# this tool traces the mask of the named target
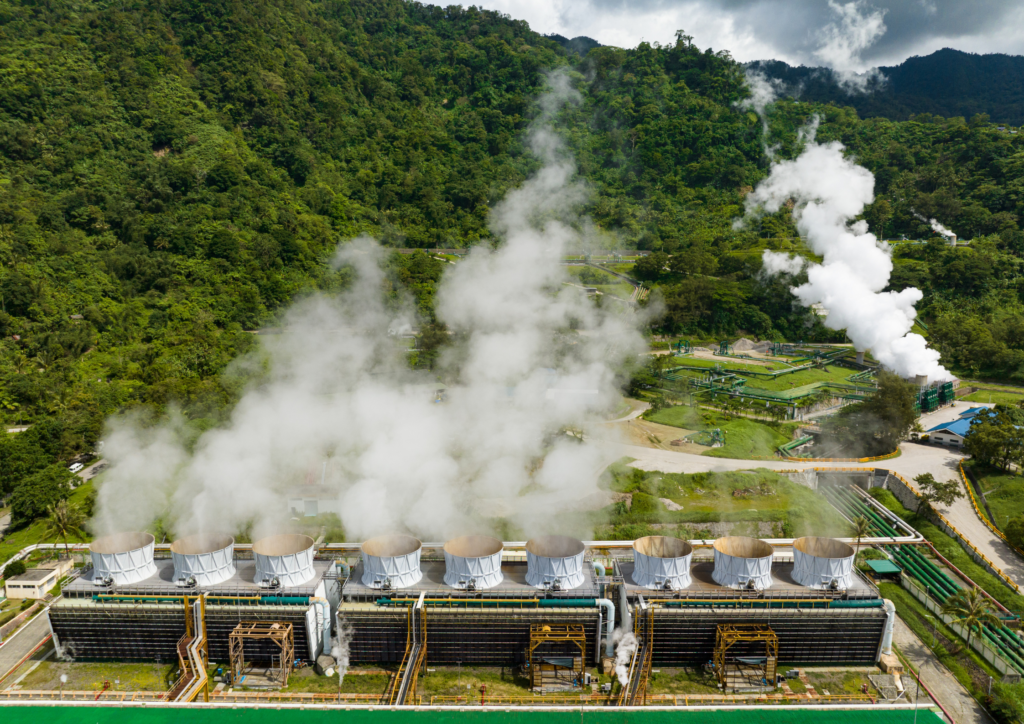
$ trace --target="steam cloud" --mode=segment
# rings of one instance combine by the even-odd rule
[[[356,540],[392,532],[407,532],[432,541],[471,532],[497,532],[494,518],[503,518],[528,534],[566,529],[565,513],[602,497],[595,482],[607,459],[598,443],[570,438],[559,430],[582,425],[617,399],[616,371],[647,349],[639,330],[645,322],[625,304],[596,304],[568,285],[560,260],[567,245],[584,243],[587,224],[573,214],[588,192],[572,179],[576,168],[549,124],[554,112],[578,97],[565,75],[555,74],[541,102],[541,117],[528,142],[543,164],[541,170],[494,209],[490,226],[503,243],[495,249],[480,245],[444,275],[436,296],[436,318],[448,325],[453,341],[439,363],[448,385],[445,402],[436,403],[434,376],[408,370],[403,344],[388,332],[416,322],[409,303],[397,311],[385,296],[384,250],[367,237],[340,246],[336,263],[353,277],[347,291],[336,296],[319,295],[293,305],[279,335],[261,336],[265,377],[242,396],[225,427],[205,432],[189,453],[174,421],[148,430],[130,419],[112,423],[104,446],[112,466],[99,493],[97,532],[143,529],[160,516],[175,533],[251,530],[252,539],[281,530],[288,522],[287,495],[310,478],[338,501],[347,536]]]
[[[836,141],[821,145],[814,140],[816,121],[804,132],[805,148],[798,158],[774,163],[770,174],[746,199],[746,219],[778,211],[790,198],[796,202],[793,213],[799,232],[824,262],[807,266],[808,282],[791,289],[804,306],[820,304],[829,312],[824,322],[828,328],[845,331],[858,351],[869,350],[883,366],[903,376],[927,375],[931,381],[950,379],[950,375],[939,363],[939,352],[928,348],[924,337],[910,332],[916,315],[915,304],[924,296],[916,287],[896,292],[883,292],[893,267],[888,247],[869,232],[866,221],[853,221],[873,199],[873,174],[843,156],[844,146]],[[783,254],[766,251],[763,256],[766,273],[799,272],[799,263]]]
[[[625,687],[628,683],[629,679],[628,674],[630,662],[638,647],[638,643],[634,634],[630,632],[625,632],[621,629],[616,629],[613,633],[613,640],[615,643],[615,657],[614,666],[615,674],[621,686]]]
[[[765,153],[771,160],[777,150],[778,146],[769,146],[767,142],[769,131],[766,110],[776,99],[783,90],[783,84],[780,79],[768,78],[764,73],[747,67],[745,71],[745,79],[751,94],[749,98],[744,99],[735,105],[746,110],[753,110],[762,120],[762,133]]]
[[[339,690],[341,686],[350,664],[350,643],[355,632],[345,619],[339,616],[336,620],[335,632],[331,640],[331,648],[330,655],[336,660],[336,668],[339,679]]]
[[[951,238],[955,236],[954,232],[943,225],[934,218],[927,218],[915,211],[911,210],[914,217],[923,222],[929,224],[931,229],[939,235],[947,238]]]
[[[813,54],[822,62],[834,71],[840,84],[848,90],[863,92],[870,80],[878,75],[877,69],[867,67],[861,59],[861,53],[875,43],[887,30],[884,20],[885,10],[872,7],[864,0],[855,0],[844,3],[829,0],[828,5],[838,18],[820,32],[821,45]]]

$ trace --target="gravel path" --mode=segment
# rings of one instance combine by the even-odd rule
[[[896,617],[893,640],[900,651],[919,671],[922,682],[953,717],[957,724],[993,724],[993,721],[977,702],[946,668],[942,666],[930,651],[901,619]],[[911,673],[907,672],[904,677],[913,677]]]

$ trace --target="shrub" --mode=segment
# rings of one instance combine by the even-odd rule
[[[26,572],[27,568],[24,561],[18,560],[9,564],[4,568],[3,575],[3,579],[8,579],[22,574]]]

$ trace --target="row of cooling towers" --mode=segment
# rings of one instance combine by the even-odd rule
[[[632,581],[635,585],[653,590],[680,590],[691,586],[692,545],[683,539],[650,535],[634,541]],[[398,535],[371,539],[362,545],[362,585],[378,589],[413,587],[421,580],[420,557],[423,544],[416,538]],[[713,580],[724,588],[764,590],[772,585],[773,546],[758,539],[736,536],[717,539],[713,544],[714,556]],[[465,536],[448,541],[443,548],[445,560],[445,584],[458,590],[486,590],[502,583],[502,541],[484,536]],[[527,583],[535,588],[550,590],[571,590],[584,584],[584,544],[576,539],[563,536],[544,536],[527,541]],[[792,577],[797,584],[814,589],[846,589],[851,585],[855,551],[847,544],[831,538],[805,537],[793,542],[794,563]]]
[[[98,585],[111,583],[122,586],[138,583],[158,573],[154,558],[155,538],[148,533],[126,532],[93,540],[90,548],[94,571],[93,580]],[[175,583],[180,586],[213,587],[235,576],[234,538],[230,536],[200,534],[178,539],[171,544]],[[306,535],[280,534],[261,539],[252,545],[255,568],[254,583],[267,587],[298,587],[316,576],[313,564],[315,550],[313,539]]]
[[[375,589],[387,590],[414,587],[422,578],[420,563],[422,542],[410,536],[394,535],[374,538],[362,544],[362,585]],[[653,590],[678,590],[691,586],[692,545],[683,539],[651,535],[634,541],[632,583]],[[456,590],[485,590],[498,586],[504,579],[502,567],[503,542],[487,536],[463,536],[444,543],[445,584]],[[314,578],[314,541],[306,535],[284,534],[263,538],[252,545],[255,567],[254,583],[261,586],[288,587],[301,585]],[[176,540],[170,545],[177,585],[212,587],[235,576],[234,539],[229,536],[197,535]],[[534,538],[527,542],[527,584],[542,590],[572,590],[584,584],[584,543],[574,538],[556,535]],[[762,590],[772,586],[773,546],[761,540],[734,535],[714,541],[713,582],[728,588]],[[128,585],[148,579],[158,571],[153,559],[154,537],[144,533],[122,533],[95,540],[91,546],[95,582]],[[853,576],[854,550],[850,545],[831,538],[803,537],[793,542],[793,579],[797,584],[814,589],[847,589]]]

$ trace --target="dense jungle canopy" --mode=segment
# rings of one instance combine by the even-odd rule
[[[113,0],[8,0],[0,3],[0,403],[5,424],[32,423],[30,431],[0,438],[0,496],[24,484],[52,491],[59,466],[94,447],[107,416],[122,409],[178,406],[196,433],[218,423],[245,382],[228,364],[256,344],[251,331],[277,323],[277,313],[298,295],[345,283],[326,263],[339,242],[367,232],[391,247],[460,248],[488,240],[488,209],[539,166],[523,140],[548,70],[565,67],[581,97],[556,119],[592,195],[582,211],[594,220],[596,241],[608,247],[648,249],[660,256],[635,270],[666,304],[657,331],[707,340],[746,334],[763,338],[843,340],[795,302],[785,281],[760,278],[760,251],[801,249],[788,209],[764,219],[756,229],[733,230],[745,194],[768,172],[760,118],[737,104],[748,95],[742,69],[726,51],[696,48],[682,31],[672,46],[592,47],[584,56],[499,13],[391,0]],[[864,216],[879,237],[932,237],[916,214],[936,218],[973,243],[956,249],[938,241],[896,247],[892,289],[914,284],[926,292],[919,309],[945,362],[962,374],[1024,380],[1024,231],[1024,136],[1001,132],[986,119],[919,115],[905,122],[860,118],[852,108],[784,100],[769,111],[770,138],[783,158],[798,152],[797,130],[817,113],[820,140],[839,139],[876,177],[877,199]],[[392,283],[411,292],[430,331],[433,291],[444,265],[426,253],[391,256]]]

